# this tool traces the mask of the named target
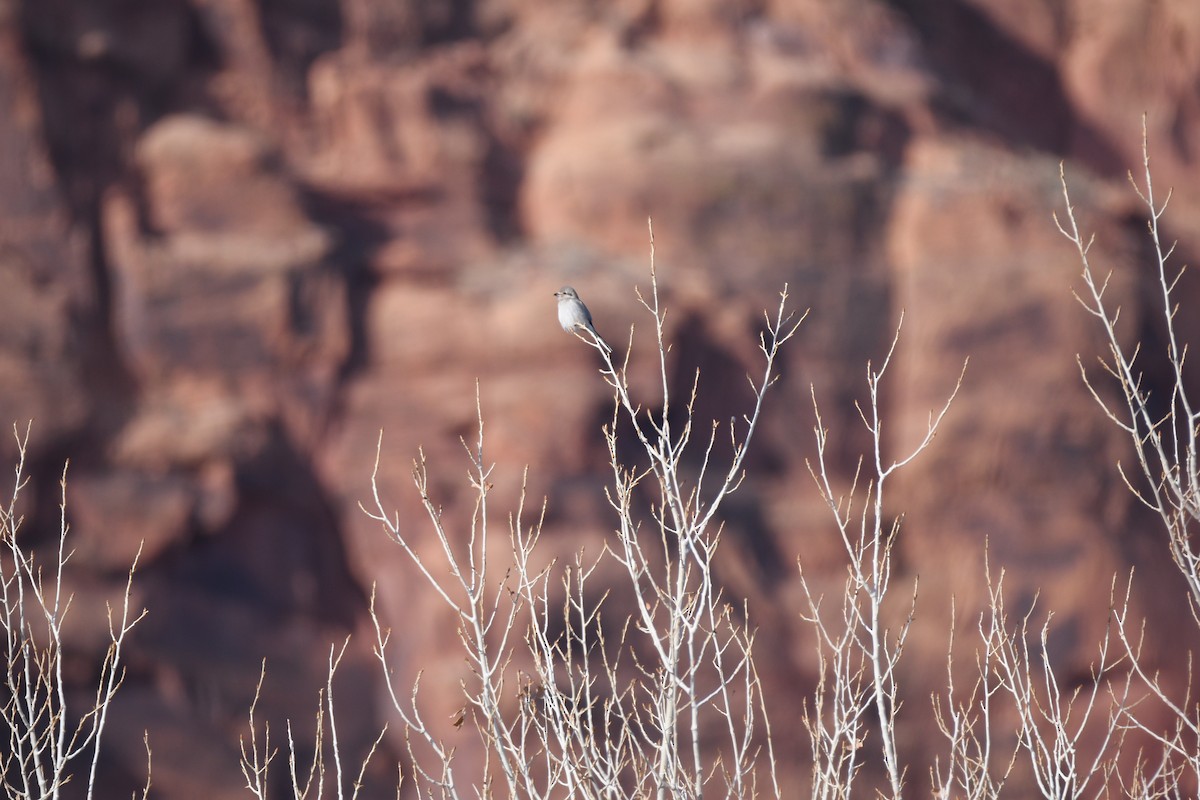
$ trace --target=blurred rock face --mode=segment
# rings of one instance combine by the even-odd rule
[[[408,530],[426,525],[410,479],[411,460],[423,445],[448,525],[465,532],[473,505],[459,436],[474,440],[477,380],[496,479],[493,509],[515,506],[525,464],[531,499],[548,498],[547,535],[564,554],[610,530],[601,430],[611,403],[588,350],[558,329],[551,293],[566,282],[579,288],[609,342],[634,341],[633,383],[654,387],[650,331],[632,287],[648,285],[649,218],[653,219],[658,275],[670,311],[671,375],[685,387],[700,368],[700,421],[743,414],[762,316],[784,283],[811,315],[786,360],[726,527],[727,592],[748,598],[759,623],[781,642],[759,666],[779,707],[799,708],[815,677],[805,627],[797,617],[794,556],[840,591],[841,551],[803,463],[812,456],[810,383],[833,432],[835,466],[847,481],[867,440],[854,410],[867,360],[884,356],[902,309],[906,318],[883,407],[897,454],[916,442],[970,356],[962,391],[935,446],[896,484],[892,512],[904,514],[902,578],[922,577],[914,640],[904,660],[914,727],[943,672],[951,595],[968,629],[981,604],[983,542],[1018,598],[1039,590],[1068,634],[1053,642],[1065,664],[1085,672],[1104,622],[1110,578],[1138,566],[1140,609],[1156,618],[1151,637],[1189,624],[1164,550],[1114,474],[1126,447],[1080,385],[1075,356],[1092,363],[1097,332],[1071,295],[1080,267],[1049,215],[1061,205],[1057,163],[1065,158],[1083,220],[1096,231],[1131,340],[1155,335],[1138,212],[1107,178],[1139,166],[1143,108],[1158,176],[1176,192],[1164,220],[1184,262],[1199,249],[1200,168],[1189,143],[1200,141],[1200,15],[1185,3],[1038,4],[992,0],[902,3],[465,3],[26,0],[0,7],[0,422],[33,420],[37,524],[50,527],[61,458],[72,457],[70,501],[80,548],[69,579],[98,598],[123,583],[123,569],[143,542],[137,592],[152,614],[138,631],[108,769],[113,785],[142,770],[141,730],[155,741],[155,792],[170,798],[239,792],[235,745],[262,658],[268,657],[267,714],[309,720],[330,642],[364,630],[365,599],[375,582],[406,681],[423,665],[431,713],[470,758],[470,735],[451,726],[465,669],[447,611],[355,504],[364,498],[382,427],[381,488]],[[357,636],[346,669],[360,677],[341,694],[342,729],[369,739],[382,713],[366,637]],[[780,731],[785,746],[808,752],[798,732]],[[1183,335],[1200,334],[1200,318],[1185,317]],[[931,759],[910,736],[913,764]]]

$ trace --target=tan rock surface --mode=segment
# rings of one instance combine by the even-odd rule
[[[730,594],[747,599],[771,646],[759,666],[775,709],[793,721],[817,678],[794,569],[797,554],[816,583],[835,592],[844,577],[841,550],[804,464],[813,455],[811,393],[820,400],[838,483],[847,483],[867,441],[856,411],[867,360],[883,357],[901,310],[906,320],[884,399],[889,451],[910,446],[971,357],[960,394],[934,447],[895,483],[888,512],[904,513],[898,593],[921,576],[917,623],[904,661],[914,793],[932,756],[925,700],[941,679],[951,596],[964,632],[981,606],[984,541],[1018,603],[1039,592],[1063,624],[1053,651],[1081,675],[1106,619],[1110,580],[1137,566],[1136,608],[1156,619],[1150,637],[1191,628],[1154,522],[1141,515],[1114,471],[1130,452],[1081,386],[1075,356],[1095,357],[1098,332],[1072,296],[1080,266],[1049,215],[1060,206],[1058,161],[1066,165],[1133,337],[1155,335],[1141,212],[1110,178],[1139,167],[1142,110],[1162,184],[1177,189],[1165,221],[1183,262],[1200,248],[1196,162],[1199,17],[1186,3],[908,2],[767,2],[736,12],[718,2],[531,3],[256,2],[217,0],[108,4],[55,0],[0,19],[0,425],[35,417],[33,529],[53,533],[62,457],[71,456],[78,552],[70,579],[97,608],[124,579],[124,565],[144,541],[136,597],[152,611],[137,636],[107,772],[122,792],[140,785],[143,728],[164,741],[154,760],[159,797],[224,796],[237,788],[236,745],[262,657],[269,658],[264,716],[310,720],[330,644],[354,633],[339,724],[360,751],[386,716],[366,634],[366,599],[372,591],[394,636],[401,684],[424,667],[429,718],[471,758],[474,738],[452,725],[466,671],[450,616],[398,551],[361,512],[381,428],[380,490],[430,558],[437,552],[410,475],[422,447],[447,526],[464,536],[474,508],[463,445],[476,439],[476,386],[495,472],[489,536],[501,548],[527,465],[528,506],[546,505],[546,559],[600,546],[612,528],[602,427],[612,410],[593,352],[558,329],[551,292],[566,283],[582,291],[604,336],[623,350],[633,329],[631,380],[648,408],[660,402],[650,328],[633,289],[648,290],[649,216],[672,347],[669,369],[681,393],[701,368],[700,424],[741,415],[762,317],[786,281],[796,305],[813,311],[788,352],[747,466],[748,480],[727,510],[722,577]],[[794,724],[777,727],[788,794],[803,790],[807,744]],[[402,743],[395,728],[369,792],[385,796]],[[101,619],[88,613],[76,628],[83,651],[97,647]],[[1148,654],[1166,670],[1181,666],[1158,637]],[[1200,336],[1200,315],[1183,313],[1182,328]]]

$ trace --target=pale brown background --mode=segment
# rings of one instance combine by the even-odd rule
[[[381,487],[417,538],[424,525],[408,471],[423,444],[451,525],[464,522],[471,501],[459,436],[473,434],[477,378],[495,472],[498,534],[527,464],[531,498],[547,497],[547,545],[563,554],[610,531],[601,432],[610,404],[592,352],[557,328],[552,291],[575,285],[614,344],[638,321],[633,377],[652,406],[654,362],[633,287],[648,285],[647,217],[653,216],[676,378],[701,368],[702,419],[741,414],[761,316],[785,281],[811,315],[786,353],[744,487],[728,506],[723,580],[730,595],[747,597],[768,646],[761,654],[788,792],[802,791],[808,748],[794,721],[816,675],[796,585],[796,557],[831,592],[841,585],[841,553],[803,462],[814,455],[809,384],[821,401],[843,480],[867,441],[851,404],[864,396],[865,361],[882,355],[902,309],[906,322],[884,401],[890,447],[911,443],[970,356],[962,392],[934,446],[895,484],[891,512],[905,512],[898,592],[921,576],[917,622],[903,663],[905,759],[917,788],[939,746],[928,726],[928,694],[941,685],[953,595],[965,638],[980,607],[984,539],[1020,608],[1038,591],[1056,614],[1052,648],[1063,674],[1084,680],[1107,615],[1111,579],[1136,565],[1135,614],[1150,616],[1148,664],[1180,671],[1195,632],[1157,527],[1132,501],[1114,470],[1129,448],[1084,392],[1074,357],[1096,353],[1097,329],[1073,298],[1080,265],[1050,217],[1061,204],[1057,165],[1065,158],[1084,223],[1098,233],[1097,265],[1114,275],[1128,341],[1157,337],[1142,215],[1123,174],[1141,164],[1141,116],[1145,112],[1160,191],[1176,190],[1164,224],[1182,266],[1200,249],[1200,3],[1141,0],[796,0],[792,2],[452,0],[0,0],[0,422],[33,420],[30,542],[56,528],[57,478],[67,457],[76,552],[67,580],[78,598],[71,680],[88,687],[101,638],[96,609],[119,592],[138,541],[146,540],[134,598],[151,610],[129,647],[129,674],[112,716],[103,777],[114,798],[143,780],[142,730],[150,730],[158,798],[241,796],[236,747],[262,657],[269,659],[264,715],[309,720],[330,642],[355,633],[339,698],[344,745],[354,752],[386,716],[365,636],[366,597],[375,581],[407,675],[426,666],[429,715],[471,756],[471,731],[451,729],[463,663],[449,618],[355,503],[366,498],[377,433],[385,427]],[[378,760],[370,796],[388,796],[398,739]],[[1195,284],[1182,287],[1180,324],[1199,343]]]

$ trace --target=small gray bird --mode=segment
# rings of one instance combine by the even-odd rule
[[[596,343],[607,352],[611,352],[612,348],[600,337],[593,324],[591,315],[587,307],[580,299],[575,289],[569,286],[565,286],[553,294],[558,300],[558,317],[560,324],[565,331],[573,333],[577,328],[581,328],[589,332],[594,338]]]

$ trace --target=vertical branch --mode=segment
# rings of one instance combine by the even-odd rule
[[[339,647],[331,644],[328,657],[325,685],[318,693],[312,749],[312,760],[305,765],[301,765],[291,720],[286,721],[288,771],[292,796],[296,800],[304,799],[315,789],[317,798],[321,797],[325,789],[327,748],[334,761],[333,783],[336,796],[341,800],[357,798],[362,788],[366,770],[386,734],[387,724],[383,726],[362,760],[352,783],[348,785],[336,723],[333,687],[335,675],[350,641],[348,636]],[[268,779],[271,765],[280,749],[271,745],[270,721],[261,724],[261,744],[257,711],[266,677],[266,663],[264,659],[248,715],[248,732],[240,737],[240,764],[247,788],[258,800],[267,800],[273,796]]]
[[[714,424],[694,480],[684,474],[684,453],[692,442],[694,405],[700,382],[697,374],[680,430],[673,431],[664,310],[660,303],[651,239],[651,296],[638,298],[654,320],[663,398],[662,414],[643,413],[627,382],[628,352],[621,364],[597,341],[588,341],[603,357],[601,375],[613,390],[613,422],[605,428],[614,482],[606,494],[617,516],[617,538],[597,559],[578,558],[566,568],[561,621],[550,601],[550,567],[535,568],[532,557],[542,526],[524,524],[524,484],[518,511],[509,520],[512,563],[503,579],[488,576],[488,496],[491,468],[483,459],[483,418],[477,389],[478,440],[469,452],[476,505],[465,547],[444,525],[441,510],[428,495],[428,469],[421,454],[413,476],[437,543],[432,553],[418,552],[396,515],[385,512],[376,479],[381,447],[372,479],[373,503],[362,510],[380,525],[456,617],[473,676],[466,697],[490,760],[504,780],[505,797],[624,797],[632,785],[640,796],[699,798],[720,764],[730,797],[754,797],[763,789],[754,776],[765,767],[775,796],[779,793],[765,720],[765,705],[752,657],[754,634],[728,607],[713,586],[712,562],[721,536],[717,517],[722,501],[740,485],[746,449],[758,422],[780,349],[801,324],[787,308],[787,286],[760,342],[766,365],[743,425],[730,424],[733,459],[716,470],[712,489],[705,486],[718,429]],[[388,636],[372,606],[377,657],[387,674],[390,699],[410,738],[430,751],[440,767],[424,767],[414,751],[414,767],[422,783],[449,797],[458,797],[451,752],[421,719],[415,685],[411,697],[401,701],[392,682],[387,655]],[[636,615],[612,641],[601,623],[607,592],[593,600],[585,585],[601,561],[614,559],[626,575]],[[617,423],[631,425],[649,465],[637,468],[622,462],[617,449]],[[525,640],[533,672],[528,675],[514,667],[513,632],[528,618]],[[657,495],[647,522],[635,508],[634,494],[644,482]],[[720,724],[724,743],[714,764],[703,743],[710,724]],[[516,678],[516,714],[505,712],[506,683]],[[476,791],[485,798],[494,792],[488,778]],[[766,730],[767,765],[757,763]]]
[[[1121,343],[1118,330],[1121,308],[1111,308],[1105,298],[1110,276],[1099,279],[1090,262],[1090,249],[1095,236],[1084,237],[1080,230],[1065,175],[1065,168],[1060,166],[1060,178],[1065,204],[1065,223],[1055,216],[1058,229],[1076,248],[1081,264],[1085,292],[1075,295],[1081,304],[1099,323],[1107,343],[1108,359],[1100,359],[1101,368],[1116,381],[1125,407],[1113,408],[1093,383],[1081,359],[1077,359],[1083,381],[1108,418],[1129,435],[1146,488],[1138,487],[1121,471],[1131,491],[1161,518],[1167,534],[1169,551],[1189,586],[1194,611],[1200,608],[1200,545],[1190,531],[1200,519],[1200,471],[1197,467],[1197,428],[1200,418],[1187,395],[1183,375],[1187,347],[1179,341],[1174,321],[1179,307],[1174,295],[1183,270],[1170,274],[1167,267],[1175,245],[1163,246],[1159,223],[1170,201],[1170,194],[1160,203],[1155,199],[1145,127],[1143,117],[1143,159],[1145,190],[1129,177],[1148,212],[1147,230],[1155,253],[1161,311],[1166,333],[1166,360],[1173,380],[1167,390],[1169,401],[1165,416],[1161,416],[1150,407],[1150,387],[1143,387],[1141,367],[1137,365],[1141,346],[1128,353]]]
[[[949,750],[943,772],[939,758],[930,772],[936,798],[944,800],[960,796],[964,800],[993,800],[998,797],[1015,764],[1020,748],[1015,744],[1000,770],[994,769],[993,712],[995,698],[1004,689],[997,683],[990,657],[977,655],[978,676],[964,698],[957,692],[953,665],[955,613],[952,602],[951,634],[947,654],[947,687],[944,698],[934,694],[933,706],[937,727],[948,742]],[[990,586],[990,571],[986,577]]]
[[[261,746],[259,740],[259,726],[256,718],[256,714],[266,674],[266,663],[265,658],[261,666],[255,693],[248,712],[249,723],[248,742],[245,734],[239,737],[241,770],[247,782],[247,789],[259,800],[268,800],[268,777],[270,765],[277,754],[277,749],[272,749],[270,742],[270,722],[263,723]]]
[[[706,776],[701,753],[701,719],[715,700],[728,712],[728,687],[750,668],[751,636],[731,631],[729,640],[720,632],[732,619],[716,610],[723,603],[713,589],[712,562],[720,536],[713,523],[724,499],[740,485],[745,452],[760,416],[765,393],[776,378],[775,363],[780,347],[793,335],[801,322],[787,308],[788,293],[785,285],[776,315],[767,317],[767,329],[759,343],[766,360],[762,380],[751,383],[755,406],[745,417],[742,431],[730,430],[735,452],[718,485],[705,497],[703,478],[708,471],[718,427],[713,426],[694,483],[685,482],[680,468],[694,429],[693,409],[699,383],[697,374],[681,431],[673,437],[668,418],[669,399],[659,420],[648,414],[644,425],[622,369],[604,373],[614,392],[613,420],[606,430],[613,476],[609,499],[620,520],[615,555],[628,574],[641,622],[639,628],[658,660],[652,673],[658,682],[653,699],[653,727],[657,732],[655,774],[658,798],[686,791],[688,796],[700,796]],[[662,567],[656,567],[652,553],[646,552],[632,500],[636,486],[650,477],[660,501],[650,510],[665,560]],[[618,457],[616,428],[622,416],[630,424],[650,465],[638,471],[623,464]],[[654,318],[661,377],[668,392],[664,312],[659,304],[657,280],[652,264],[652,290],[649,302],[638,293],[643,306]],[[736,793],[748,792],[744,776],[735,769],[728,776]],[[745,655],[727,664],[723,652],[736,641]],[[732,752],[744,752],[736,724],[728,736]],[[716,666],[713,690],[701,687],[708,665]],[[680,724],[689,733],[685,744],[678,743]],[[689,758],[686,767],[680,756],[685,752]]]
[[[64,568],[72,553],[68,545],[66,466],[60,479],[60,510],[59,531],[48,569],[44,570],[32,551],[22,548],[19,539],[23,518],[20,514],[20,495],[29,483],[24,471],[31,425],[22,433],[14,427],[17,450],[14,487],[7,506],[0,509],[0,543],[6,554],[0,561],[0,613],[4,630],[5,673],[0,719],[7,735],[7,755],[0,756],[0,775],[22,797],[59,797],[64,784],[75,776],[75,762],[82,760],[84,793],[89,799],[96,792],[95,779],[108,710],[123,680],[122,649],[126,636],[147,613],[132,611],[132,580],[141,548],[130,568],[119,613],[108,608],[109,640],[91,705],[75,712],[79,720],[72,725],[62,660],[64,624],[71,607],[71,596],[65,593]]]
[[[1119,462],[1116,467],[1132,494],[1159,517],[1166,536],[1167,549],[1188,586],[1192,617],[1200,623],[1200,538],[1196,534],[1200,513],[1200,470],[1197,439],[1200,416],[1186,390],[1183,374],[1188,344],[1181,341],[1175,322],[1180,306],[1177,291],[1184,269],[1170,267],[1175,244],[1165,245],[1160,224],[1171,199],[1171,191],[1160,202],[1154,189],[1146,121],[1143,115],[1142,186],[1130,172],[1129,179],[1147,212],[1147,233],[1154,252],[1160,315],[1165,335],[1164,353],[1143,354],[1138,344],[1130,351],[1122,344],[1119,329],[1121,308],[1112,304],[1106,296],[1111,275],[1099,276],[1092,265],[1090,251],[1095,237],[1082,234],[1063,168],[1060,164],[1060,180],[1065,206],[1063,218],[1054,217],[1060,233],[1074,245],[1082,268],[1083,291],[1075,296],[1100,327],[1107,346],[1107,356],[1099,359],[1100,367],[1116,384],[1121,400],[1110,404],[1077,355],[1081,379],[1107,418],[1130,438],[1140,475],[1129,475]],[[1151,770],[1150,786],[1162,781],[1169,785],[1184,764],[1193,775],[1200,777],[1200,716],[1190,690],[1179,700],[1162,683],[1157,672],[1146,669],[1141,660],[1143,624],[1129,619],[1128,593],[1124,604],[1114,609],[1114,624],[1132,672],[1174,719],[1174,730],[1164,733],[1160,725],[1144,723],[1133,706],[1123,707],[1124,722],[1162,744],[1165,759]],[[1165,360],[1170,378],[1166,387],[1144,385],[1139,358],[1153,354]],[[1167,399],[1165,407],[1151,406],[1152,391]]]
[[[522,749],[501,714],[505,666],[511,657],[508,642],[522,609],[520,595],[505,589],[508,580],[492,585],[488,570],[488,500],[492,467],[483,460],[484,424],[477,386],[476,401],[478,436],[473,448],[462,442],[472,464],[471,481],[476,501],[464,555],[457,554],[452,536],[443,523],[441,510],[429,495],[428,471],[423,452],[414,464],[413,477],[437,541],[441,567],[450,578],[440,577],[423,559],[401,528],[399,518],[389,516],[384,510],[377,483],[377,472],[382,443],[382,433],[372,480],[374,509],[359,505],[369,517],[381,523],[388,537],[396,543],[457,617],[459,629],[475,679],[471,688],[464,687],[469,702],[481,719],[489,757],[495,759],[505,780],[506,796],[516,797],[521,789],[529,790],[533,779],[520,755]],[[441,778],[434,778],[433,773],[423,773],[450,796],[455,796],[451,751],[441,744],[421,719],[414,702],[401,703],[392,686],[386,652],[387,636],[371,603],[377,639],[376,655],[386,672],[394,707],[410,733],[417,734],[442,762]],[[489,640],[494,631],[499,638],[499,647]]]
[[[892,552],[900,527],[899,519],[887,522],[884,505],[887,482],[896,471],[908,465],[929,446],[962,385],[966,363],[942,408],[930,413],[925,434],[907,455],[892,461],[884,455],[883,420],[880,407],[880,389],[898,343],[903,316],[881,367],[867,366],[868,407],[857,406],[860,418],[873,439],[865,491],[859,491],[864,459],[860,461],[848,493],[837,492],[826,456],[829,432],[824,426],[813,388],[817,461],[807,465],[821,496],[832,513],[847,559],[848,573],[839,625],[827,619],[801,570],[801,582],[809,604],[805,618],[818,633],[818,652],[821,666],[820,683],[807,724],[816,757],[814,788],[823,796],[848,797],[859,766],[857,751],[866,735],[861,726],[869,705],[878,721],[878,735],[891,798],[902,797],[905,768],[899,763],[895,725],[899,707],[895,674],[915,611],[916,593],[915,582],[908,618],[895,634],[885,628],[882,613],[892,574]]]
[[[1112,680],[1123,659],[1110,657],[1111,630],[1107,630],[1099,645],[1097,661],[1091,667],[1090,680],[1065,695],[1050,659],[1049,637],[1050,614],[1035,633],[1030,627],[1037,600],[1017,625],[1009,625],[1003,593],[1003,571],[994,585],[989,574],[989,611],[981,617],[979,628],[986,652],[983,668],[995,676],[996,685],[1012,699],[1018,720],[1017,745],[1028,756],[1031,770],[1043,798],[1077,798],[1094,795],[1090,790],[1093,783],[1103,783],[1119,752],[1124,733],[1120,720],[1129,703],[1131,684],[1130,675]],[[1083,749],[1098,727],[1091,721],[1101,710],[1102,690],[1107,686],[1109,712],[1090,756]]]

